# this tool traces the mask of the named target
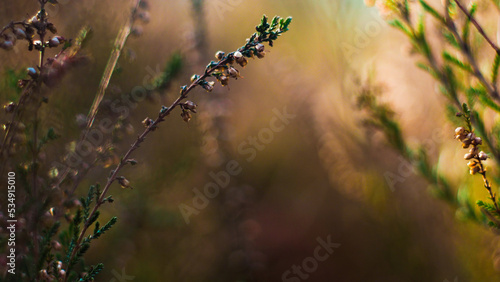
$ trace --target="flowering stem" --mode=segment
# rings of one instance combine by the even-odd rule
[[[484,184],[484,186],[488,191],[490,195],[490,199],[493,201],[496,212],[500,215],[500,209],[497,203],[496,199],[496,195],[492,190],[492,188],[486,176],[486,171],[480,159],[477,159],[479,163],[480,168],[480,172],[479,173],[481,174]]]
[[[216,70],[220,67],[227,64],[229,60],[229,56],[209,69],[183,91],[179,97],[164,111],[160,113],[154,122],[149,125],[144,131],[135,141],[121,159],[119,163],[108,178],[107,182],[102,191],[99,198],[97,200],[95,205],[83,227],[67,262],[71,262],[78,250],[87,230],[90,226],[88,222],[95,214],[101,205],[105,202],[104,200],[109,189],[118,176],[119,171],[127,164],[127,161],[132,153],[142,144],[148,134],[157,128],[158,124],[164,121],[167,116],[171,113],[173,109],[179,105],[183,100],[187,98],[189,93],[205,79]],[[69,273],[69,268],[66,272]],[[66,277],[65,281],[67,281]]]

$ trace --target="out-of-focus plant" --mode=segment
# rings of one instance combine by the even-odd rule
[[[116,158],[116,167],[111,172],[102,188],[99,184],[92,185],[86,195],[78,200],[72,195],[82,179],[74,180],[72,190],[63,189],[66,175],[75,169],[69,168],[60,175],[56,169],[46,169],[50,166],[43,162],[47,159],[38,157],[42,149],[59,136],[52,128],[43,137],[39,134],[37,110],[47,100],[44,96],[50,88],[59,84],[62,75],[69,67],[83,60],[78,54],[89,31],[86,27],[75,40],[68,40],[60,36],[55,36],[47,40],[48,31],[55,33],[55,27],[48,20],[45,5],[52,4],[57,5],[57,0],[39,0],[41,9],[32,19],[19,22],[12,22],[2,29],[0,35],[0,48],[11,50],[18,39],[28,40],[28,50],[38,50],[40,58],[36,68],[28,68],[28,78],[19,80],[19,86],[23,89],[17,101],[6,104],[5,109],[13,118],[6,124],[6,135],[1,145],[2,170],[15,170],[20,189],[16,199],[16,212],[18,241],[16,257],[18,268],[15,275],[6,272],[6,279],[34,281],[92,281],[104,269],[101,263],[91,266],[85,263],[84,256],[93,242],[109,230],[118,220],[114,216],[101,226],[99,219],[101,205],[115,201],[108,193],[113,183],[117,182],[122,188],[132,188],[130,181],[119,173],[124,166],[138,163],[130,156],[144,142],[147,135],[158,129],[159,125],[176,108],[180,108],[182,120],[188,122],[197,111],[197,104],[186,100],[190,92],[198,86],[211,93],[217,80],[222,86],[228,86],[230,79],[240,78],[237,66],[246,67],[249,58],[263,58],[266,53],[264,43],[272,45],[279,36],[288,30],[292,18],[274,17],[271,21],[265,16],[245,45],[233,52],[226,54],[221,51],[216,53],[217,60],[209,63],[202,74],[192,76],[190,84],[181,87],[180,95],[169,107],[163,106],[155,119],[146,118],[143,122],[145,129],[121,158]],[[106,106],[103,99],[110,79],[129,34],[139,35],[142,30],[133,25],[138,17],[146,23],[149,19],[146,11],[147,3],[143,0],[136,0],[130,21],[120,30],[92,107],[83,122],[82,141],[87,136],[99,109],[105,110]],[[153,89],[147,89],[148,95],[152,91],[165,91],[174,76],[179,73],[181,59],[176,52],[167,65],[166,72],[152,80]],[[63,45],[62,50],[53,58],[45,58],[45,48],[55,48]],[[97,161],[107,153],[106,148],[98,147],[94,153]],[[7,237],[0,233],[2,253],[6,247]],[[27,141],[24,132],[30,128],[34,136]],[[125,121],[119,117],[115,127]],[[76,170],[77,174],[85,176],[85,171]],[[2,223],[8,218],[0,213]],[[32,114],[29,118],[23,117],[23,113]],[[39,173],[40,166],[44,168],[44,173]],[[28,145],[25,153],[23,147],[24,143]]]
[[[390,108],[377,102],[374,95],[366,95],[366,91],[361,91],[360,105],[370,112],[370,121],[383,131],[391,144],[400,153],[415,164],[422,175],[431,183],[439,187],[439,195],[454,205],[458,204],[468,217],[486,222],[492,227],[499,228],[500,212],[495,190],[488,177],[496,179],[492,174],[487,175],[485,161],[490,157],[498,164],[500,160],[500,127],[497,121],[491,128],[485,127],[485,111],[500,112],[500,99],[497,83],[500,64],[500,49],[489,36],[477,19],[478,5],[474,0],[467,6],[458,0],[442,1],[442,7],[434,7],[426,1],[387,0],[365,1],[370,6],[377,5],[390,24],[404,33],[411,43],[414,51],[420,55],[421,60],[417,65],[440,83],[439,91],[447,100],[446,111],[450,120],[458,126],[455,132],[455,138],[462,142],[462,147],[470,151],[463,157],[469,161],[470,174],[481,174],[489,198],[488,202],[478,200],[477,204],[484,214],[482,218],[477,218],[467,196],[456,200],[448,183],[428,161],[425,150],[419,149],[416,153],[407,146],[399,125]],[[437,34],[445,45],[432,45],[428,33]],[[425,16],[431,16],[435,21],[430,25]],[[488,154],[478,149],[483,143]],[[485,64],[490,64],[489,70],[479,67]],[[420,6],[421,15],[416,15],[417,6]],[[471,40],[478,37],[483,40]],[[485,56],[490,51],[492,56]],[[490,166],[496,165],[489,162]]]

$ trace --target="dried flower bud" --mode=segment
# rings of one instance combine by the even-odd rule
[[[482,145],[482,139],[479,137],[474,137],[476,138],[472,139],[472,144],[475,145]]]
[[[216,82],[211,81],[209,82],[208,82],[202,85],[202,86],[206,91],[211,92],[213,90],[215,83]]]
[[[479,172],[480,172],[480,167],[478,166],[474,166],[476,167],[472,167],[470,170],[470,174],[473,175]]]
[[[219,60],[222,60],[224,58],[225,54],[223,51],[217,51],[215,55],[215,58]]]
[[[14,46],[14,43],[11,41],[7,41],[9,40],[5,41],[1,43],[0,44],[0,48],[4,49],[5,50],[12,50]]]
[[[48,23],[46,27],[50,32],[54,34],[57,33],[57,30],[55,26],[53,25],[55,24],[49,23]]]
[[[470,160],[467,164],[470,168],[472,168],[476,166],[477,166],[478,162],[477,160],[473,159],[474,160]]]
[[[473,158],[475,156],[473,154],[469,153],[468,153],[464,155],[464,159],[467,160],[469,160]]]
[[[183,103],[183,107],[186,109],[190,110],[191,112],[196,113],[196,110],[197,106],[194,102],[190,101],[185,101],[187,102]]]
[[[479,151],[478,158],[481,160],[485,160],[489,157],[488,156],[485,152],[481,151],[480,153]]]
[[[16,106],[17,105],[13,102],[11,102],[9,103],[5,105],[4,106],[4,110],[7,112],[5,113],[9,113],[13,112]]]
[[[478,154],[479,150],[475,145],[474,147],[472,147],[469,151],[469,153],[473,155],[474,156]]]
[[[123,189],[124,188],[133,188],[130,185],[129,179],[128,181],[125,177],[121,176],[120,176],[116,178]]]
[[[226,86],[227,86],[229,82],[229,78],[227,76],[223,75],[222,75],[218,78],[221,84],[221,85]]]
[[[150,118],[148,117],[142,121],[142,123],[146,128],[150,126],[154,121]]]
[[[16,38],[19,39],[26,39],[27,37],[27,36],[24,30],[20,28],[15,28],[13,31],[14,35],[16,35]]]
[[[28,67],[30,68],[27,68],[27,71],[28,75],[32,77],[32,78],[36,78],[38,75],[36,69],[32,67]]]
[[[245,57],[243,57],[238,60],[236,60],[238,64],[242,67],[245,67],[247,65],[248,61]]]
[[[48,41],[48,46],[52,48],[57,47],[60,43],[60,42],[58,37],[54,37]]]
[[[259,45],[258,43],[255,47],[258,53],[260,53],[264,51],[265,50],[265,46],[264,45],[259,43]]]
[[[235,68],[231,66],[228,69],[228,73],[230,77],[237,79],[239,77],[240,77],[239,71]]]
[[[462,147],[465,149],[469,147],[471,143],[471,140],[469,139],[464,139],[462,142]]]
[[[244,67],[247,63],[248,62],[246,58],[245,58],[241,52],[237,51],[234,54],[235,61],[241,66]]]
[[[190,79],[190,80],[193,84],[196,80],[198,80],[200,76],[196,74],[194,74]]]
[[[260,59],[264,58],[266,53],[264,52],[259,52],[256,54],[259,59]]]
[[[240,51],[236,51],[233,55],[236,60],[240,59],[244,56],[243,55]]]
[[[181,114],[181,116],[185,122],[189,122],[192,116],[191,115],[188,111],[182,111]]]

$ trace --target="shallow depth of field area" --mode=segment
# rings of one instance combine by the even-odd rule
[[[112,122],[111,130],[103,137],[103,141],[80,160],[69,160],[87,126],[89,113],[119,33],[128,22],[135,1],[59,0],[58,5],[47,4],[47,15],[61,37],[76,40],[83,28],[89,33],[75,63],[56,79],[43,82],[41,93],[47,100],[23,113],[26,130],[19,130],[16,149],[2,164],[0,205],[2,213],[0,275],[17,282],[28,278],[9,278],[7,252],[7,171],[26,171],[27,184],[17,178],[16,201],[41,208],[34,210],[17,208],[17,252],[43,244],[44,228],[61,221],[60,232],[67,230],[92,185],[104,186],[125,153],[153,119],[179,96],[182,85],[190,85],[193,74],[202,75],[219,50],[229,53],[242,46],[261,22],[262,15],[293,17],[289,30],[244,65],[234,61],[233,66],[240,72],[224,86],[214,78],[215,86],[201,85],[189,92],[188,100],[197,104],[193,111],[188,104],[173,110],[131,155],[106,194],[113,199],[99,207],[101,227],[115,216],[118,222],[92,243],[83,257],[86,266],[74,265],[81,275],[91,271],[88,266],[104,263],[95,281],[500,281],[500,243],[497,229],[487,225],[488,218],[475,203],[491,201],[480,174],[471,175],[463,156],[467,152],[454,137],[461,116],[451,120],[440,82],[416,65],[424,60],[404,34],[387,23],[388,16],[380,6],[368,7],[363,0],[274,1],[178,0],[148,0],[141,19],[137,19],[120,55],[95,117],[95,128],[104,119]],[[369,123],[373,117],[358,104],[362,91],[376,92],[378,101],[391,108],[409,147],[422,145],[437,172],[449,180],[450,196],[441,195],[413,162],[396,149],[381,129]],[[19,39],[12,50],[0,50],[0,100],[3,106],[19,100],[18,79],[31,79],[26,69],[40,64],[38,51],[28,51],[28,43]],[[32,187],[30,166],[33,141],[31,120],[36,107],[39,139],[54,130],[38,153],[37,175],[46,203],[30,203],[27,191]],[[38,0],[0,1],[0,26],[30,18],[41,8]],[[497,44],[498,1],[459,1],[470,9],[470,2],[477,2],[476,18]],[[478,68],[488,73],[496,56],[471,23],[469,34]],[[464,95],[459,98],[481,114],[487,130],[496,128],[499,110],[481,109],[481,96]],[[427,12],[425,29],[434,53],[447,48],[436,20]],[[498,164],[493,156],[483,162],[494,193],[500,185]],[[482,82],[464,69],[455,79],[469,86]],[[57,252],[66,253],[58,234],[45,243]],[[31,273],[36,281],[64,281],[64,277],[57,278]],[[417,1],[410,1],[417,21],[419,13],[426,13]],[[9,122],[13,114],[2,110],[0,120],[3,125]],[[454,20],[462,24],[466,19],[456,7]],[[19,256],[17,270],[22,271],[24,263],[36,263]],[[442,14],[444,1],[428,1]],[[54,57],[61,49],[47,48],[46,58]],[[440,53],[436,53],[437,65],[447,62]],[[77,163],[78,169],[64,170],[67,163]],[[458,49],[449,49],[452,56],[462,56]],[[66,180],[53,187],[64,172]],[[491,155],[484,143],[480,149]],[[459,93],[471,92],[457,86]],[[87,234],[95,232],[92,224]]]

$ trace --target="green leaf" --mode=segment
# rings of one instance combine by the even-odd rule
[[[470,73],[473,73],[473,71],[472,67],[468,64],[463,62],[457,58],[446,51],[443,51],[443,58],[447,61]]]
[[[469,17],[466,17],[462,33],[463,40],[464,42],[468,42],[470,30],[470,22],[471,22]],[[475,13],[477,9],[477,4],[474,2],[472,2],[472,5],[469,11],[470,16],[472,17]]]
[[[419,0],[420,3],[425,11],[426,11],[434,17],[443,23],[445,23],[445,20],[443,16],[442,16],[433,8],[426,2],[423,0]]]
[[[96,276],[103,270],[104,266],[102,263],[100,263],[94,266],[91,266],[89,270],[86,275],[79,280],[81,282],[87,282],[94,281]]]
[[[500,55],[498,52],[495,57],[494,62],[492,68],[492,73],[491,78],[493,84],[494,82],[494,85],[497,81],[499,71],[500,63]]]
[[[396,19],[391,21],[390,20],[389,24],[394,27],[404,32],[409,38],[413,38],[414,36],[413,34],[400,20]]]

